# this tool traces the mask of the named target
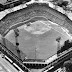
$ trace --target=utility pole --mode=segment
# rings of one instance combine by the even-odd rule
[[[56,39],[57,43],[57,55],[59,56],[61,48],[60,41],[61,41],[61,37],[59,37]]]

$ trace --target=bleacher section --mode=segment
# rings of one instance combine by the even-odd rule
[[[35,3],[31,5],[27,5],[29,6],[23,9],[9,14],[1,20],[0,24],[1,24],[0,28],[1,26],[0,30],[1,32],[0,33],[2,34],[12,25],[16,24],[20,22],[22,22],[36,16],[41,16],[45,17],[49,20],[51,20],[51,21],[56,23],[62,26],[64,26],[70,30],[72,30],[71,26],[72,28],[71,23],[72,23],[66,16],[51,8],[47,5],[45,4],[41,4]],[[37,8],[37,6],[38,6],[38,7]]]

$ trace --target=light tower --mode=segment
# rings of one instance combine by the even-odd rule
[[[57,54],[59,57],[61,47],[60,43],[61,39],[60,35],[56,40],[57,42]]]

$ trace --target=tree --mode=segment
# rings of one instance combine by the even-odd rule
[[[66,72],[72,72],[72,61],[70,60],[66,61],[65,61],[63,65],[64,68],[65,66]]]

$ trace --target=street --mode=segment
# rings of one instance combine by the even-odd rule
[[[2,58],[0,54],[0,72],[18,72],[10,63],[3,58]]]

